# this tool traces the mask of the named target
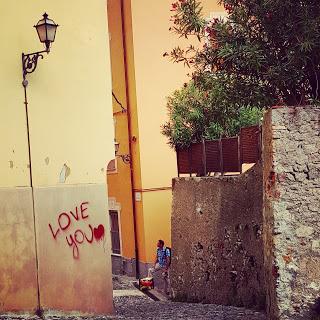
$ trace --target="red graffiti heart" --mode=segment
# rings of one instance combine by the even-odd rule
[[[105,230],[103,225],[101,224],[96,228],[94,228],[94,236],[97,241],[102,240],[100,239],[104,237]]]

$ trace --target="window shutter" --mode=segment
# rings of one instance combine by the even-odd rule
[[[111,210],[109,211],[110,221],[110,229],[111,237],[112,253],[117,254],[121,254],[120,239],[119,226],[118,211]]]

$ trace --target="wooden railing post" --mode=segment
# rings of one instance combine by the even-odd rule
[[[239,168],[239,172],[242,173],[242,159],[241,144],[241,132],[239,136],[238,134],[238,149],[237,147],[238,151],[238,160]]]
[[[258,160],[261,160],[262,156],[262,142],[263,126],[259,126],[258,131],[259,129],[258,134]]]
[[[188,149],[189,161],[189,172],[191,178],[192,175],[192,145],[191,143]]]
[[[206,176],[207,172],[206,154],[205,140],[202,137],[202,157],[203,171],[203,175]]]
[[[177,147],[175,148],[176,154],[177,165],[178,177],[180,177],[179,162],[179,152]]]
[[[223,159],[222,144],[222,140],[220,137],[219,142],[219,149],[220,165],[220,170],[222,176],[224,172],[223,169]]]

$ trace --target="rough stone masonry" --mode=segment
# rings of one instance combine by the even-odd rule
[[[263,130],[264,199],[264,243],[265,259],[267,291],[268,319],[295,320],[312,318],[312,307],[320,294],[320,107],[291,107],[274,108],[266,114]]]
[[[171,280],[174,300],[181,301],[211,303],[226,305],[253,307],[264,310],[265,304],[265,292],[262,231],[263,213],[262,169],[259,163],[254,168],[240,176],[230,177],[210,177],[174,178],[173,183],[172,240],[173,255],[171,273]]]

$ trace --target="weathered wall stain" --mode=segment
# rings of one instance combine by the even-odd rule
[[[105,228],[101,223],[97,227],[93,227],[90,223],[86,226],[86,230],[82,227],[70,232],[70,227],[73,226],[72,231],[75,227],[74,225],[81,220],[87,220],[89,217],[88,208],[89,202],[83,202],[78,206],[77,206],[72,210],[61,212],[58,216],[54,226],[50,223],[48,225],[49,229],[54,240],[58,240],[60,234],[66,239],[66,243],[72,248],[73,256],[74,259],[79,259],[80,255],[79,246],[85,242],[91,244],[94,240],[99,241],[103,239],[105,232]],[[70,233],[65,236],[66,232]]]
[[[61,183],[65,183],[66,180],[69,175],[70,177],[71,171],[71,169],[65,164],[64,164],[60,172],[59,178],[59,182]]]
[[[172,246],[173,250],[172,271],[172,284],[174,299],[180,301],[189,301],[261,308],[265,307],[265,289],[263,263],[262,220],[262,166],[258,164],[242,176],[235,177],[179,178],[173,180]]]
[[[19,190],[3,188],[0,193],[0,256],[0,313],[20,311],[31,311],[35,309],[37,305],[36,268],[34,231],[32,220],[32,197],[30,188],[20,188]]]

